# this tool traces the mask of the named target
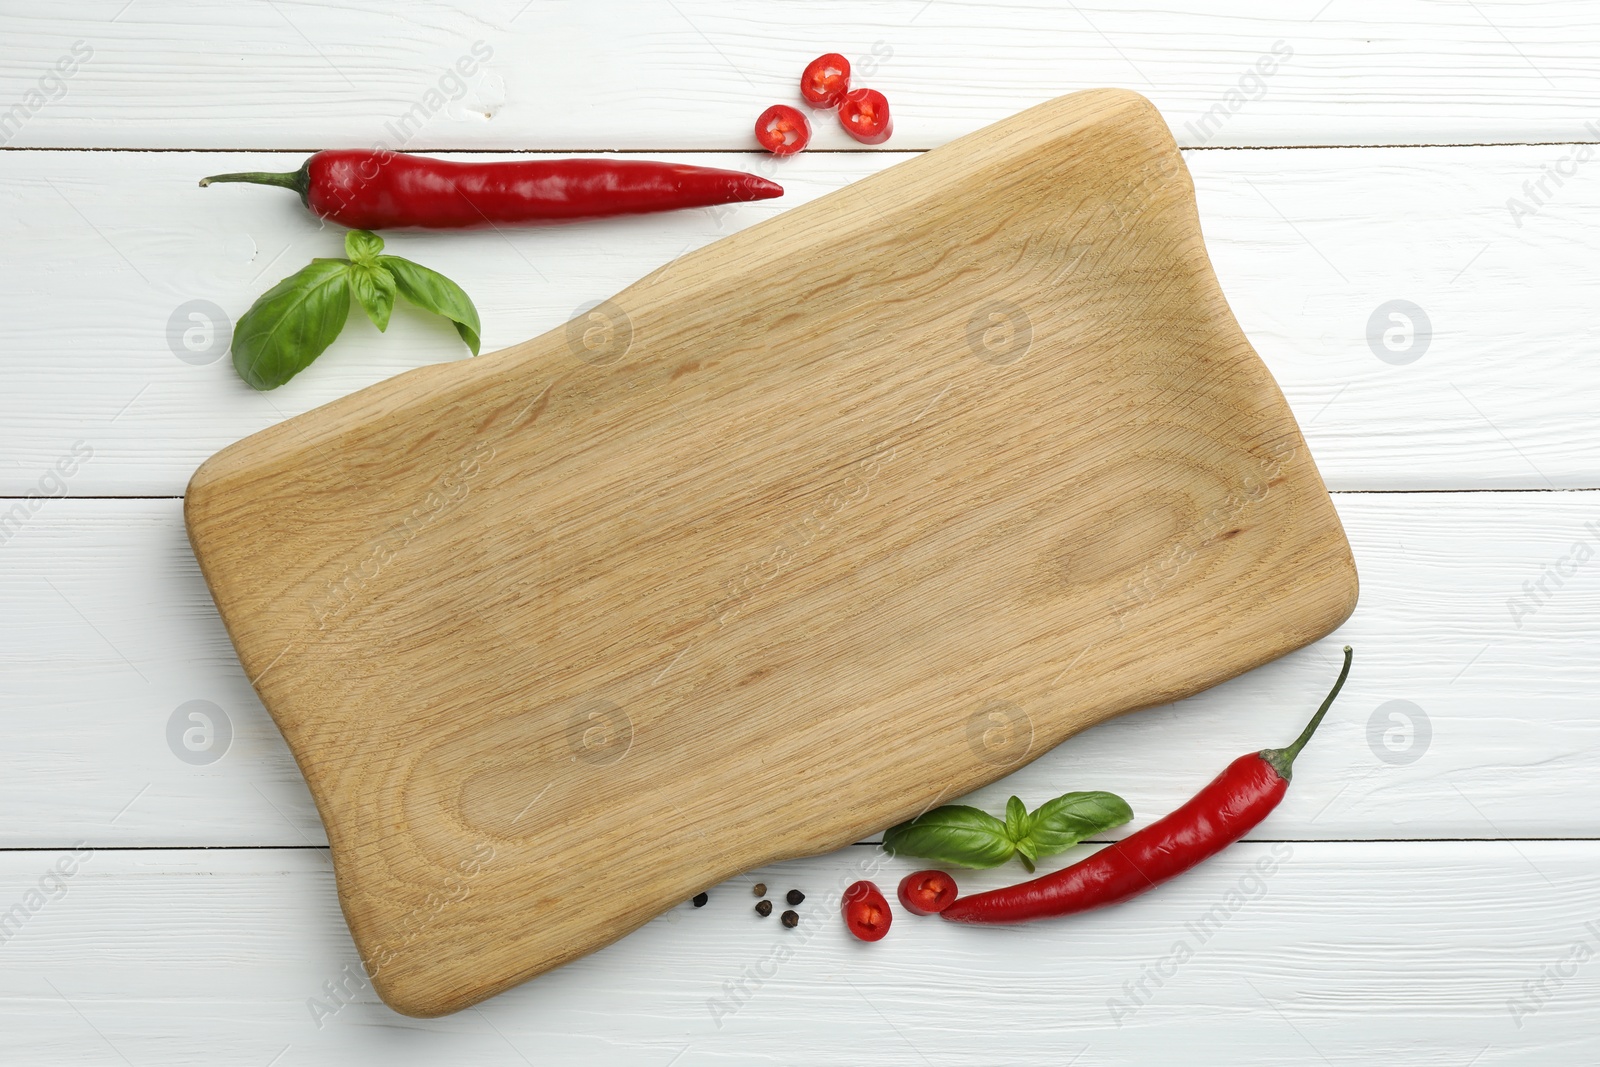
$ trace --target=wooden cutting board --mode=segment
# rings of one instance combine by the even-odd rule
[[[1350,615],[1358,589],[1350,551],[1324,486],[1280,392],[1231,315],[1203,247],[1189,175],[1156,108],[1132,92],[1100,90],[1058,98],[736,234],[663,267],[567,325],[495,355],[414,370],[247,438],[204,463],[189,485],[185,515],[193,547],[246,671],[300,763],[328,832],[342,907],[378,992],[395,1010],[424,1017],[456,1011],[610,942],[703,889],[759,864],[835,849],[999,778],[1092,723],[1202,690],[1323,636]]]

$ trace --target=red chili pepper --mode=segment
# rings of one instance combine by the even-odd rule
[[[940,913],[958,898],[958,890],[955,881],[948,873],[938,870],[923,870],[908,875],[899,883],[898,897],[902,905],[913,914],[924,915]]]
[[[849,87],[851,68],[848,60],[842,54],[828,53],[814,59],[806,67],[803,73],[800,86],[803,99],[814,108],[831,108],[837,106]]]
[[[775,155],[784,156],[799,152],[808,145],[811,135],[810,121],[799,110],[787,105],[772,105],[762,113],[755,124],[755,135],[761,146]]]
[[[893,124],[887,100],[882,93],[871,89],[856,89],[845,94],[840,103],[838,112],[841,124],[847,133],[857,141],[867,144],[878,144],[888,140],[892,133]]]
[[[462,228],[625,215],[766,199],[783,195],[780,185],[752,174],[673,163],[635,160],[582,159],[458,162],[369,150],[331,150],[314,153],[295,173],[229,173],[202,179],[202,187],[215,182],[247,182],[295,189],[310,210],[320,217],[354,229],[427,228]]]
[[[1289,748],[1265,750],[1239,757],[1192,799],[1167,816],[1065,869],[1018,885],[961,898],[940,914],[949,921],[985,924],[1015,923],[1074,913],[1125,901],[1187,870],[1231,844],[1261,822],[1285,796],[1294,760],[1321,722],[1347,678],[1353,656],[1350,646],[1344,647],[1344,665],[1330,693],[1298,739]]]
[[[841,904],[841,908],[847,927],[854,936],[863,941],[874,942],[885,936],[893,920],[887,902],[873,881],[863,880],[852,884],[844,893]]]

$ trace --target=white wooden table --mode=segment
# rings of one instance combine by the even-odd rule
[[[1583,0],[1324,0],[1143,6],[1115,1],[664,3],[93,0],[75,5],[6,4],[0,23],[0,497],[0,700],[0,1060],[7,1064],[874,1064],[1590,1064],[1600,1061],[1600,647],[1600,356],[1595,339],[1600,221],[1600,9]],[[411,367],[464,355],[447,325],[402,310],[382,339],[358,314],[334,349],[283,390],[252,393],[225,358],[228,321],[276,279],[341,245],[285,192],[195,185],[207,172],[294,168],[310,149],[373,144],[439,152],[627,152],[777,173],[789,193],[780,201],[540,231],[392,237],[390,247],[458,278],[480,304],[486,351],[532,336],[684,252],[1057,93],[1107,84],[1149,94],[1186,147],[1210,249],[1236,314],[1287,393],[1344,518],[1363,578],[1360,609],[1334,637],[1200,696],[1093,729],[977,796],[989,808],[1079,788],[1115,789],[1148,821],[1188,795],[1238,753],[1289,740],[1332,678],[1340,643],[1357,646],[1357,669],[1278,812],[1248,842],[1132,904],[1054,924],[984,931],[902,916],[881,944],[850,942],[833,911],[841,887],[868,870],[888,889],[910,866],[864,844],[713,887],[707,908],[680,907],[610,948],[457,1016],[422,1023],[392,1014],[366,987],[337,907],[323,833],[297,769],[235,660],[183,536],[180,494],[195,465],[231,440]],[[803,62],[835,49],[894,102],[897,134],[882,150],[863,150],[822,120],[812,151],[780,164],[750,151],[754,115],[792,95]],[[750,883],[809,894],[796,931],[753,914]],[[214,338],[183,334],[195,312],[216,318]],[[469,78],[452,70],[475,47],[490,54]],[[201,710],[213,732],[181,738]],[[1017,869],[963,881],[1001,884]]]

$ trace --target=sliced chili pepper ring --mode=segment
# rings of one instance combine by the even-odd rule
[[[802,75],[800,88],[803,99],[814,108],[835,108],[849,89],[851,70],[849,62],[842,54],[828,53],[814,59],[806,67]]]
[[[764,149],[776,155],[783,156],[794,154],[805,148],[811,137],[810,121],[798,110],[790,105],[772,105],[762,113],[755,125],[756,139]]]
[[[958,890],[955,881],[948,873],[940,870],[921,870],[908,875],[899,883],[897,896],[901,904],[910,912],[917,915],[939,914],[957,900]]]
[[[841,909],[847,928],[859,940],[870,942],[878,941],[887,934],[893,918],[887,902],[875,884],[867,879],[853,883],[843,894]]]
[[[847,92],[840,103],[838,112],[841,125],[848,134],[859,142],[867,144],[880,144],[890,138],[893,128],[893,122],[886,96],[876,90],[863,88]]]

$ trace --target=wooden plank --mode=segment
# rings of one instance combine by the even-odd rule
[[[755,117],[770,103],[794,100],[802,65],[821,52],[839,50],[855,61],[858,82],[886,90],[897,113],[894,149],[929,148],[1054,96],[1082,88],[1123,85],[1151,95],[1187,143],[1228,145],[1517,142],[1595,139],[1584,127],[1600,112],[1600,74],[1589,59],[1600,47],[1600,23],[1584,0],[1526,4],[1505,0],[1452,4],[1380,0],[1303,0],[1267,9],[1244,2],[1170,5],[1155,13],[1112,0],[1079,3],[898,0],[868,5],[798,0],[744,6],[697,0],[630,6],[624,18],[609,4],[507,2],[484,11],[436,0],[398,6],[367,0],[337,5],[99,0],[6,19],[0,38],[0,101],[32,111],[3,131],[13,147],[257,148],[368,145],[501,149],[745,149]],[[64,81],[39,81],[79,41],[91,52]],[[818,115],[818,146],[853,146],[825,115]]]
[[[33,814],[6,822],[17,844],[61,844],[62,833],[99,843],[178,844],[323,844],[327,843],[303,779],[245,677],[205,588],[183,531],[180,501],[55,501],[36,514],[0,548],[0,600],[13,608],[0,615],[0,690],[17,734],[4,757],[0,796]]]
[[[860,876],[891,887],[910,866],[865,847],[771,867],[715,888],[705,909],[678,906],[616,944],[459,1015],[435,1021],[406,1020],[374,1001],[339,913],[325,855],[316,851],[93,852],[59,883],[3,945],[0,1009],[10,1063],[350,1064],[380,1055],[393,1066],[474,1062],[496,1067],[548,1062],[636,1065],[870,1063],[893,1067],[1159,1063],[1180,1043],[1185,1064],[1276,1067],[1287,1062],[1463,1064],[1590,1063],[1600,1054],[1594,1006],[1600,994],[1600,940],[1593,917],[1600,842],[1243,843],[1157,891],[1117,908],[1013,929],[962,928],[897,912],[889,936],[872,946],[850,941],[836,915],[839,891]],[[0,903],[20,903],[59,859],[56,852],[0,853]],[[749,883],[759,877],[775,893],[803,889],[799,928],[755,916]],[[964,888],[1000,883],[1016,871],[963,879]]]
[[[1536,147],[1189,152],[1209,252],[1237,317],[1287,394],[1328,484],[1336,489],[1600,487],[1600,374],[1593,371],[1590,297],[1600,268],[1572,234],[1600,226],[1600,199],[1582,168],[1531,215],[1513,220],[1505,204],[1568,149]],[[68,494],[176,494],[205,457],[244,435],[406,369],[466,355],[447,324],[402,308],[385,336],[357,314],[333,349],[286,388],[260,395],[239,383],[225,355],[226,327],[208,351],[191,313],[236,316],[271,283],[316,256],[341,254],[339,231],[319,229],[286,191],[235,186],[198,189],[197,175],[229,169],[285,169],[299,156],[250,154],[0,152],[0,242],[12,252],[0,264],[0,283],[17,296],[0,328],[8,382],[0,403],[0,495],[61,491],[47,472],[82,440],[95,452],[65,483]],[[803,155],[782,164],[785,198],[737,207],[495,234],[392,235],[391,248],[454,276],[471,291],[483,314],[486,352],[539,334],[683,254],[905,157],[864,153]],[[1368,321],[1393,299],[1422,306],[1433,325],[1418,359],[1402,366],[1378,358]],[[762,167],[761,158],[711,155],[676,157],[714,165]],[[1366,222],[1372,204],[1382,204],[1390,223]],[[1516,300],[1484,299],[1487,292],[1516,292]]]
[[[1593,836],[1591,813],[1600,803],[1600,745],[1587,725],[1600,667],[1588,651],[1600,612],[1600,562],[1578,563],[1575,542],[1598,543],[1591,528],[1600,493],[1336,494],[1335,502],[1353,546],[1364,589],[1357,612],[1335,636],[1179,704],[1097,726],[974,797],[996,811],[1012,791],[1032,801],[1075,789],[1105,788],[1128,797],[1139,825],[1177,805],[1237,754],[1289,741],[1334,675],[1337,645],[1349,640],[1359,651],[1353,678],[1316,741],[1302,756],[1293,790],[1260,836],[1294,839]],[[82,838],[101,845],[291,845],[326,841],[298,771],[235,660],[185,541],[178,501],[53,501],[0,550],[0,638],[0,705],[10,709],[8,743],[0,761],[0,803],[9,813],[0,844],[54,847]],[[232,740],[214,763],[185,763],[169,741],[168,727],[181,706],[208,700],[226,715]],[[216,752],[184,712],[177,737],[193,727],[196,759]],[[1524,582],[1544,584],[1536,599],[1524,593]]]

